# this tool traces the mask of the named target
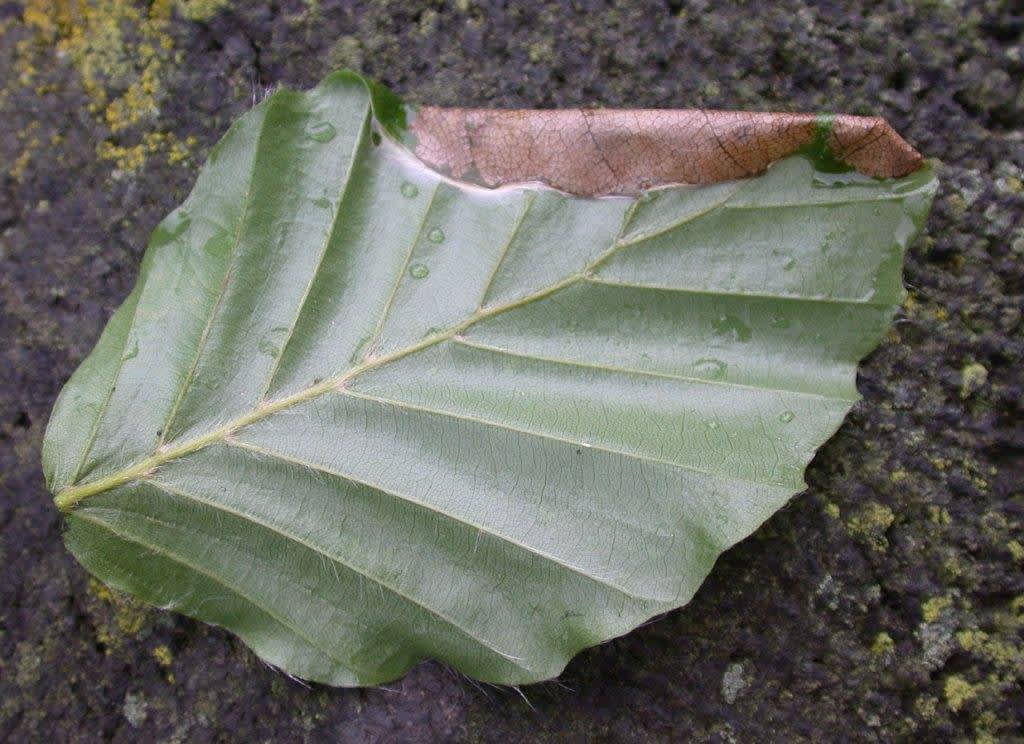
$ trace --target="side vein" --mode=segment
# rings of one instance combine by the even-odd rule
[[[589,450],[627,458],[639,463],[672,468],[685,471],[723,481],[729,481],[758,486],[781,486],[781,484],[718,473],[691,465],[589,443],[585,444],[568,438],[545,432],[517,427],[472,415],[465,415],[446,410],[413,404],[402,401],[357,392],[347,388],[337,392],[341,395],[373,402],[408,411],[413,411],[490,427],[513,433],[520,434],[569,445],[584,446]],[[476,348],[485,348],[474,344],[469,344],[453,338],[450,343],[459,343]]]
[[[501,347],[470,340],[456,336],[451,341],[469,347],[518,358],[614,373],[665,379],[684,382],[783,394],[843,403],[850,405],[858,401],[814,393],[782,388],[761,387],[726,381],[680,375],[676,374],[578,361],[573,359],[551,357],[515,351]]]
[[[122,540],[136,545],[161,556],[188,569],[197,574],[203,576],[226,589],[292,632],[295,636],[337,663],[349,668],[345,662],[332,654],[331,650],[320,645],[306,634],[296,625],[264,607],[247,594],[232,584],[174,553],[144,542],[138,538],[126,534],[116,529],[103,520],[88,516],[86,512],[78,512],[75,517],[105,530]]]
[[[527,190],[525,199],[526,203],[501,251],[493,269],[486,282],[477,305],[477,312],[483,307],[489,292],[509,251],[523,224],[536,198],[537,192],[533,190]]]
[[[125,357],[124,350],[128,345],[136,319],[144,285],[138,289],[139,294],[132,310],[132,317],[127,327],[124,343],[121,348],[120,358],[116,369],[100,407],[96,414],[90,433],[70,481],[72,483],[76,482],[91,450],[94,445],[99,429],[108,407],[123,368]]]
[[[353,173],[357,165],[359,152],[365,142],[365,134],[372,125],[372,107],[368,101],[362,127],[353,147],[349,164],[332,221],[318,259],[298,305],[295,316],[281,345],[281,350],[276,356],[271,370],[258,398],[261,400],[265,398],[272,385],[295,331],[310,293],[320,271],[333,239],[353,177]]]
[[[413,255],[425,228],[438,193],[442,185],[442,181],[438,181],[434,188],[420,223],[408,250],[406,257],[386,302],[380,317],[370,338],[365,344],[364,361],[368,359],[381,336],[392,307],[409,267]]]
[[[209,316],[199,339],[192,364],[181,385],[162,428],[158,441],[157,449],[163,445],[180,407],[193,383],[215,319],[225,296],[233,269],[234,259],[241,241],[252,200],[253,188],[260,150],[273,97],[268,99],[268,107],[260,126],[260,130],[254,150],[253,161],[243,205],[242,214],[238,223],[237,234],[228,256],[225,272]]]
[[[234,509],[222,503],[174,488],[154,479],[147,479],[145,482],[168,494],[204,505],[254,524],[273,533],[290,542],[325,558],[350,572],[358,575],[381,587],[402,600],[412,604],[442,621],[487,650],[507,660],[517,664],[523,660],[519,657],[503,652],[487,640],[478,636],[443,613],[404,593],[392,585],[312,543],[267,521],[258,518],[249,513]],[[247,444],[237,443],[229,446],[236,446],[240,448],[248,448]],[[519,667],[527,671],[532,671],[525,667]]]
[[[640,596],[601,577],[589,574],[582,568],[511,537],[494,531],[482,525],[465,520],[422,500],[387,489],[380,485],[342,472],[333,470],[317,463],[293,457],[252,443],[239,440],[226,441],[227,446],[245,449],[284,463],[288,463],[372,489],[391,497],[430,511],[458,524],[469,527],[500,541],[513,546],[547,561],[558,565],[590,581],[604,586],[631,599],[643,602],[666,602],[672,598],[645,597]]]

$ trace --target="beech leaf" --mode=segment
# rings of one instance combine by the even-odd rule
[[[902,299],[902,257],[926,215],[936,182],[915,151],[878,119],[699,112],[502,112],[406,107],[385,89],[344,71],[308,92],[279,90],[238,120],[214,149],[187,200],[158,226],[150,241],[136,286],[57,400],[44,442],[44,474],[67,521],[66,546],[98,579],[152,603],[230,629],[266,661],[297,677],[338,685],[372,685],[396,678],[422,659],[436,658],[481,681],[516,684],[556,677],[571,656],[689,601],[722,552],[749,534],[802,488],[804,467],[857,400],[856,363],[878,343]]]

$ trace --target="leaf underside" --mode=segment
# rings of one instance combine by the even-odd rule
[[[666,188],[634,198],[582,199],[536,185],[487,190],[450,181],[421,165],[389,136],[379,92],[352,74],[338,73],[307,94],[280,90],[235,123],[211,155],[187,201],[164,220],[151,238],[138,284],[57,401],[43,446],[46,478],[67,518],[67,547],[99,579],[157,605],[229,628],[266,660],[295,676],[336,685],[367,685],[392,680],[424,658],[438,658],[478,680],[515,684],[552,678],[576,652],[688,602],[721,552],[746,536],[803,487],[803,468],[856,401],[855,364],[878,343],[901,299],[902,255],[924,218],[935,184],[927,168],[895,182],[817,172],[804,156],[782,160],[760,177],[699,188]]]

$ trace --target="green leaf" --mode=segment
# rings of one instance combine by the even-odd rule
[[[777,162],[762,177],[699,188],[665,188],[634,198],[578,198],[534,184],[490,190],[453,182],[426,168],[388,136],[403,127],[403,109],[392,97],[354,75],[341,72],[306,94],[280,90],[235,123],[214,151],[186,202],[163,221],[150,240],[137,286],[62,392],[43,444],[46,479],[67,519],[67,547],[100,580],[148,601],[230,629],[267,661],[298,677],[339,685],[369,685],[393,679],[424,658],[437,658],[482,681],[519,684],[554,677],[575,653],[689,601],[721,552],[745,537],[801,488],[803,468],[856,401],[855,364],[878,343],[902,297],[902,255],[922,222],[936,184],[927,168],[898,181],[819,173],[803,155]]]

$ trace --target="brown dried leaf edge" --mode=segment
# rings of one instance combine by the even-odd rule
[[[535,181],[578,195],[636,194],[650,188],[671,184],[701,185],[757,175],[777,160],[817,144],[826,146],[836,160],[872,177],[900,178],[922,167],[923,157],[881,118],[860,116],[690,110],[586,110],[514,110],[423,107],[411,123],[416,155],[427,164],[453,177],[493,187],[505,184]]]

